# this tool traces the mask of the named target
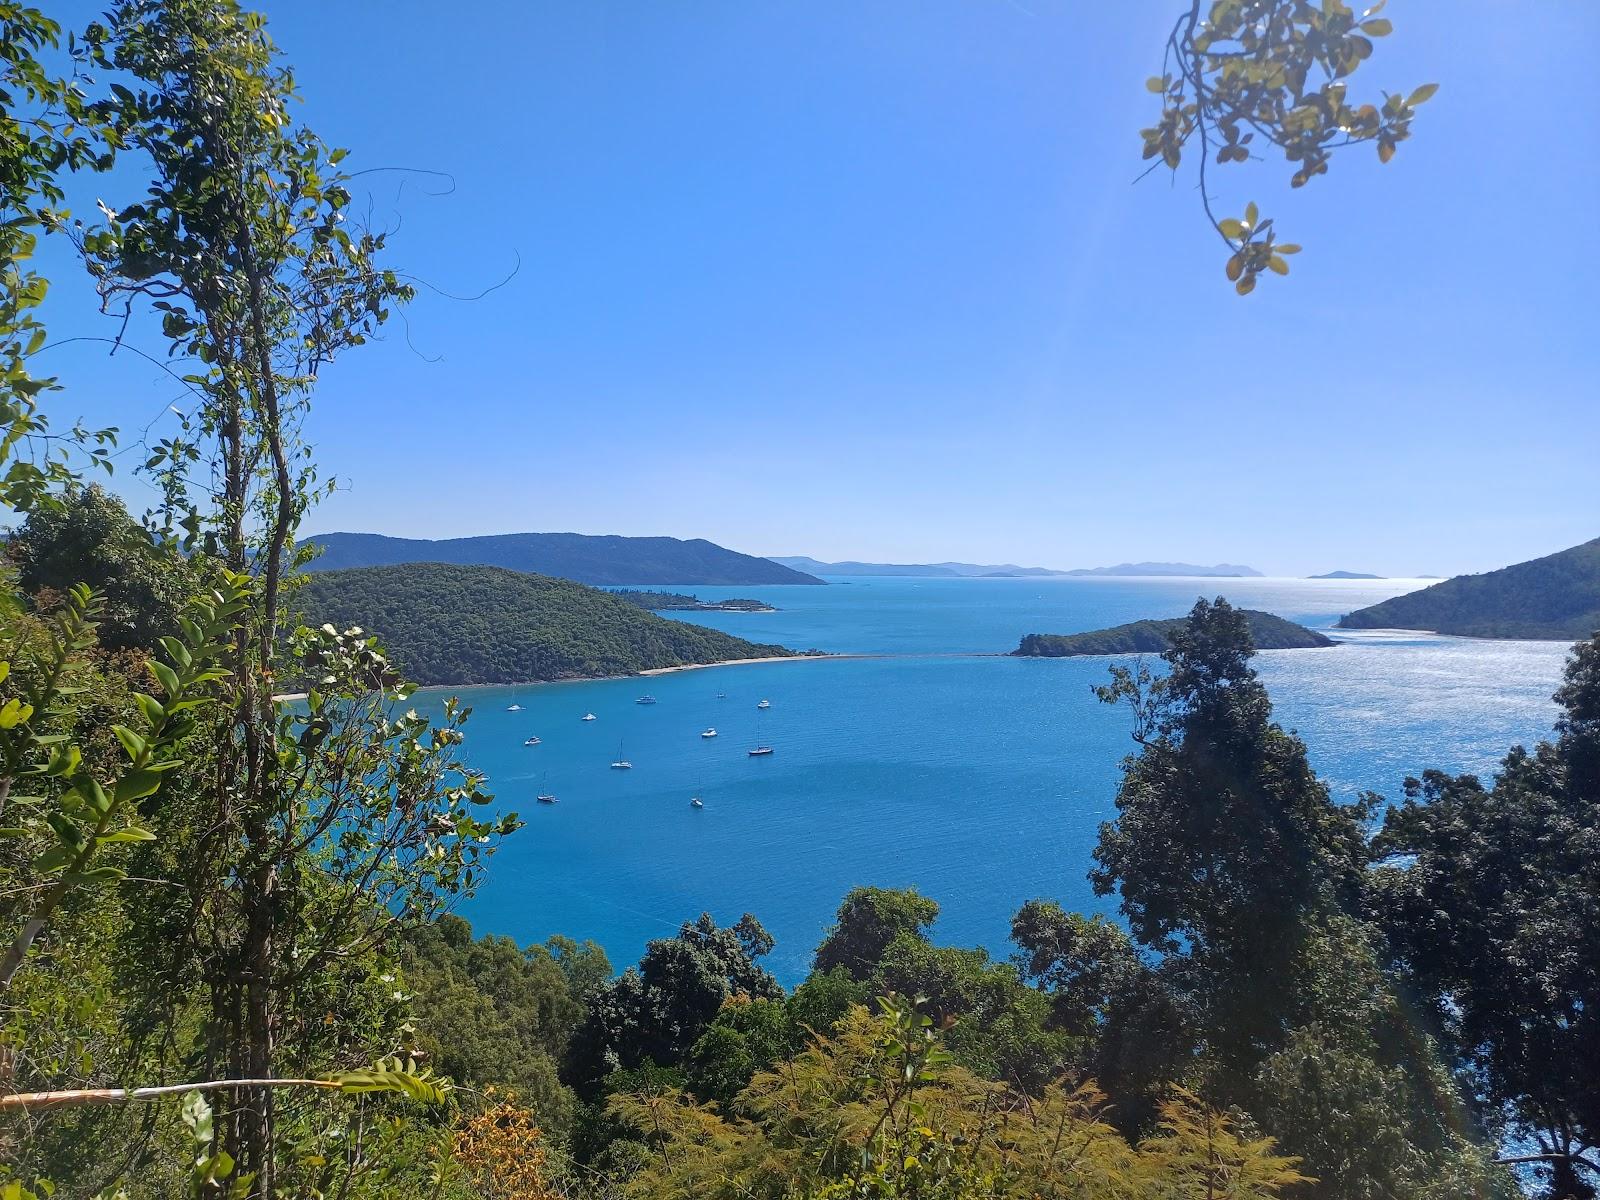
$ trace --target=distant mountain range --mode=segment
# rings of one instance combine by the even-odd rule
[[[571,533],[523,533],[436,540],[399,538],[367,533],[335,532],[308,539],[323,551],[309,568],[313,572],[425,562],[501,567],[596,585],[703,585],[820,584],[824,581],[764,558],[739,553],[702,539],[683,540],[667,537],[594,536]]]
[[[957,562],[922,564],[900,564],[851,561],[827,562],[804,556],[774,556],[769,561],[814,575],[949,578],[1008,578],[1096,576],[1260,577],[1261,573],[1250,567],[1224,564],[1208,567],[1182,563],[1126,563],[1111,567],[1065,570],[1004,564],[980,564]]]
[[[1221,578],[1262,577],[1262,572],[1247,566],[1231,564],[1219,564],[1212,566],[1167,562],[1138,562],[1098,568],[1069,570],[1062,574],[1073,576],[1159,577],[1163,576]]]
[[[1557,553],[1479,575],[1459,576],[1348,614],[1337,623],[1342,628],[1396,628],[1426,630],[1455,635],[1496,638],[1567,640],[1585,639],[1600,629],[1600,542],[1599,538]]]
[[[1385,578],[1379,575],[1341,570],[1336,570],[1324,574],[1314,575],[1308,578],[1315,579],[1377,580]]]

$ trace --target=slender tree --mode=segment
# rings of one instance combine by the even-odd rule
[[[299,432],[321,368],[345,351],[364,343],[412,290],[380,262],[385,237],[355,227],[343,157],[295,120],[293,84],[259,18],[228,0],[125,0],[86,35],[98,67],[115,79],[96,113],[150,172],[148,192],[77,235],[106,307],[127,326],[152,309],[195,397],[182,434],[154,446],[146,466],[164,489],[155,524],[249,581],[248,601],[229,652],[226,703],[208,738],[209,758],[190,805],[182,856],[184,902],[172,907],[174,936],[151,950],[171,956],[174,977],[198,970],[210,999],[201,1057],[209,1072],[246,1080],[271,1079],[285,1054],[308,1052],[317,1039],[296,1001],[324,974],[383,941],[395,924],[425,918],[471,887],[496,837],[516,826],[514,815],[483,821],[471,813],[490,798],[457,755],[465,711],[451,708],[440,728],[392,707],[410,695],[373,640],[358,630],[291,630],[285,625],[298,521],[322,488]],[[223,1097],[222,1140],[262,1196],[280,1186],[275,1089],[258,1085]],[[281,710],[275,696],[286,682],[310,685],[303,708]]]

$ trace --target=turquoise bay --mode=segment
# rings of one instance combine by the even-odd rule
[[[1422,584],[1418,581],[1062,579],[956,580],[869,578],[820,587],[692,588],[703,599],[746,595],[774,603],[779,612],[695,614],[691,619],[753,639],[864,657],[711,668],[638,679],[454,690],[473,706],[466,757],[490,776],[499,805],[522,812],[528,824],[495,858],[487,883],[462,911],[479,928],[530,942],[558,933],[599,941],[619,968],[636,959],[644,944],[705,910],[723,922],[753,911],[779,941],[769,964],[784,982],[796,982],[843,892],[858,884],[917,887],[943,905],[936,938],[1005,954],[1009,915],[1026,899],[1046,895],[1079,910],[1107,910],[1084,880],[1099,823],[1111,817],[1119,762],[1131,747],[1125,714],[1097,703],[1089,688],[1104,679],[1110,659],[1019,660],[1001,656],[1026,632],[1071,632],[1184,612],[1199,594],[1218,595],[1326,630],[1340,614]],[[1318,771],[1345,798],[1370,790],[1397,797],[1403,778],[1429,767],[1488,773],[1510,745],[1544,736],[1555,713],[1550,701],[1567,648],[1561,643],[1475,641],[1409,633],[1359,632],[1334,649],[1265,652],[1257,660],[1281,723],[1302,733]],[[448,691],[423,691],[415,703],[435,713]],[[775,747],[772,757],[748,757],[758,743]],[[541,791],[559,796],[555,806],[534,803]],[[620,750],[634,769],[611,770]]]

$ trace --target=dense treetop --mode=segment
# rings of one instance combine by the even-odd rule
[[[310,578],[295,600],[308,625],[332,624],[339,629],[359,627],[379,634],[396,664],[422,684],[469,685],[625,675],[643,670],[734,659],[770,657],[788,653],[781,646],[756,644],[711,629],[658,617],[614,595],[568,581],[493,567],[425,563],[318,573]]]
[[[1600,629],[1600,542],[1598,538],[1560,552],[1479,575],[1460,576],[1346,615],[1338,622],[1341,628],[1405,628],[1476,637],[1564,640],[1585,639]]]

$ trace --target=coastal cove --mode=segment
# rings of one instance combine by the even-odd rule
[[[1272,612],[1338,638],[1333,649],[1266,651],[1256,659],[1281,723],[1305,737],[1315,766],[1342,799],[1369,789],[1397,798],[1403,778],[1431,767],[1489,773],[1509,745],[1546,734],[1566,645],[1548,642],[1489,642],[1398,632],[1333,630],[1339,615],[1421,585],[1421,581],[1193,580],[935,580],[855,578],[831,587],[726,588],[776,605],[778,613],[691,612],[673,616],[756,641],[822,649],[839,657],[669,671],[650,677],[518,686],[428,689],[413,702],[431,716],[454,694],[473,706],[466,757],[489,776],[499,807],[520,811],[528,827],[505,844],[482,891],[460,909],[478,929],[532,943],[556,933],[599,941],[618,968],[636,959],[645,942],[708,910],[721,922],[752,910],[778,940],[770,965],[786,983],[799,979],[842,894],[854,885],[915,886],[944,906],[933,935],[941,943],[982,945],[1004,957],[1009,917],[1022,901],[1044,895],[1085,911],[1109,911],[1084,880],[1099,823],[1110,818],[1120,759],[1132,749],[1126,714],[1100,705],[1090,693],[1116,658],[1005,658],[1025,630],[1079,631],[1183,613],[1201,593]],[[635,768],[610,771],[620,749]],[[773,745],[772,757],[749,758],[756,744]],[[558,795],[555,806],[534,804],[536,792]]]

